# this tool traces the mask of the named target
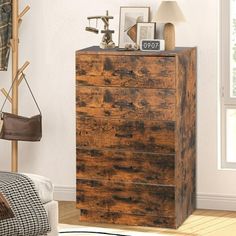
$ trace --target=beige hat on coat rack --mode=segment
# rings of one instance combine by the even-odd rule
[[[176,1],[162,1],[162,2],[159,8],[152,21],[154,22],[161,23],[165,23],[163,35],[164,35],[165,45],[165,50],[174,50],[175,48],[175,28],[174,23],[182,22],[186,20],[183,14]]]

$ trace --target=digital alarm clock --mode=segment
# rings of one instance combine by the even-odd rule
[[[150,40],[146,39],[144,39],[140,41],[140,50],[143,51],[160,51],[165,50],[165,41],[160,39],[154,39]]]

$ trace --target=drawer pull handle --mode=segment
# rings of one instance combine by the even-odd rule
[[[127,167],[114,165],[114,169],[127,172],[139,172],[132,166]]]
[[[115,70],[113,74],[114,75],[118,75],[122,76],[129,75],[129,76],[134,75],[134,71],[133,70],[121,69],[119,70]]]
[[[114,103],[114,105],[119,107],[122,108],[128,108],[126,107],[130,108],[134,108],[134,106],[133,102],[122,101],[118,101]]]
[[[113,195],[113,199],[120,201],[121,201],[129,203],[133,201],[132,197],[121,197],[119,196]]]
[[[131,134],[115,134],[116,137],[121,138],[131,138],[134,136]]]

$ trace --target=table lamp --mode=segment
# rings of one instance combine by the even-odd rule
[[[183,14],[176,1],[162,1],[162,2],[157,12],[152,21],[154,21],[160,23],[165,23],[163,35],[164,35],[165,45],[165,50],[174,50],[175,48],[175,28],[173,23],[181,22],[185,21],[185,18]]]

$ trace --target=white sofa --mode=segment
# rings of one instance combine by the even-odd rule
[[[52,182],[47,178],[45,177],[33,174],[23,173],[25,175],[29,177],[34,182],[36,189],[43,204],[47,212],[50,226],[51,226],[51,232],[47,235],[50,236],[58,236],[58,202],[53,200],[53,192],[54,190]]]

